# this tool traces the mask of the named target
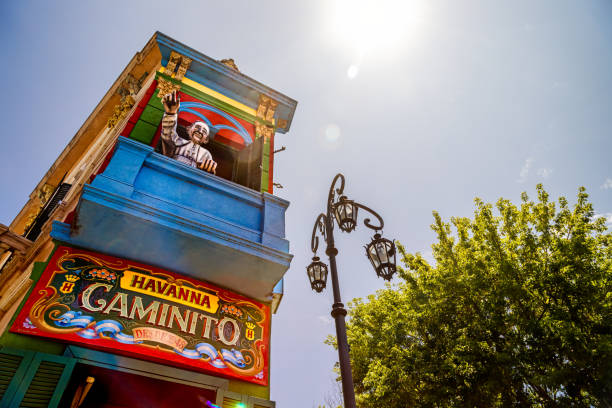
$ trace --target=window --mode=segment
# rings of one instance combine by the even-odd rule
[[[44,206],[34,221],[23,236],[31,241],[35,241],[40,234],[43,226],[48,220],[52,213],[66,195],[71,187],[71,184],[62,182],[56,189],[51,197]]]
[[[225,179],[260,192],[262,168],[262,158],[263,138],[259,138],[254,141],[248,146],[240,148],[230,146],[214,139],[214,128],[210,130],[213,135],[213,140],[204,146],[211,154],[213,158],[217,163],[216,175]],[[179,118],[179,124],[177,127],[177,135],[186,140],[190,140],[184,124]],[[155,151],[162,154],[161,138],[159,138]]]

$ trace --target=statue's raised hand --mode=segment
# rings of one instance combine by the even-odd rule
[[[162,101],[166,114],[172,115],[177,113],[179,109],[180,105],[180,97],[177,92],[178,91],[174,91],[168,94],[164,97]]]

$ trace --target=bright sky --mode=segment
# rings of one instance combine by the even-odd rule
[[[271,387],[278,407],[309,408],[323,402],[325,393],[331,391],[332,367],[338,355],[322,341],[335,331],[330,317],[331,291],[317,294],[310,290],[304,268],[310,262],[309,239],[316,215],[323,211],[329,183],[339,170],[347,177],[346,195],[377,210],[386,221],[385,236],[400,240],[409,251],[429,254],[433,239],[431,210],[438,210],[444,218],[472,215],[475,195],[491,202],[502,196],[518,203],[522,190],[534,195],[536,183],[542,182],[553,198],[563,194],[573,203],[579,186],[585,186],[598,213],[606,216],[612,226],[612,136],[612,2],[559,0],[497,2],[475,1],[376,0],[248,1],[217,2],[203,1],[110,1],[4,2],[0,3],[0,32],[3,40],[2,87],[3,136],[0,152],[0,222],[8,225],[26,201],[34,187],[132,57],[157,29],[215,59],[233,58],[242,72],[300,102],[289,134],[278,136],[277,145],[288,149],[275,157],[275,181],[285,186],[275,194],[291,201],[286,227],[294,259],[285,281],[285,298],[273,320]],[[354,234],[338,234],[340,280],[344,303],[384,286],[372,270],[362,248],[371,234],[362,225]]]

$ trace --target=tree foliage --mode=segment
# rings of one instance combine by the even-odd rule
[[[399,268],[401,281],[368,297],[367,302],[356,298],[350,305],[348,333],[358,404],[362,407],[450,407],[535,406],[550,407],[573,406],[612,406],[612,235],[607,231],[604,219],[596,217],[584,189],[579,190],[576,204],[571,208],[563,196],[554,204],[541,186],[537,186],[538,201],[532,202],[524,192],[519,207],[502,198],[493,206],[476,199],[474,218],[453,218],[446,224],[435,211],[433,228],[439,240],[432,245],[435,264],[430,264],[419,254],[409,254],[399,245],[405,268]]]

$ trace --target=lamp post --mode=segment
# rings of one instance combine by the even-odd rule
[[[382,218],[374,211],[364,205],[357,203],[343,195],[345,182],[343,174],[337,174],[333,180],[329,191],[326,212],[319,215],[314,224],[311,241],[311,248],[314,255],[311,264],[306,268],[312,289],[320,293],[326,286],[328,271],[327,265],[317,257],[319,239],[317,232],[324,238],[327,246],[325,252],[329,258],[334,302],[332,306],[331,314],[335,321],[344,403],[344,408],[356,408],[354,389],[346,330],[345,317],[347,313],[341,300],[336,263],[336,256],[338,252],[335,247],[333,230],[335,224],[344,232],[351,232],[356,228],[358,219],[358,209],[366,211],[375,217],[379,223],[372,225],[369,218],[364,218],[364,225],[375,231],[372,241],[365,246],[367,256],[374,268],[378,276],[390,281],[396,270],[396,251],[393,241],[383,238],[380,233],[384,225]]]

